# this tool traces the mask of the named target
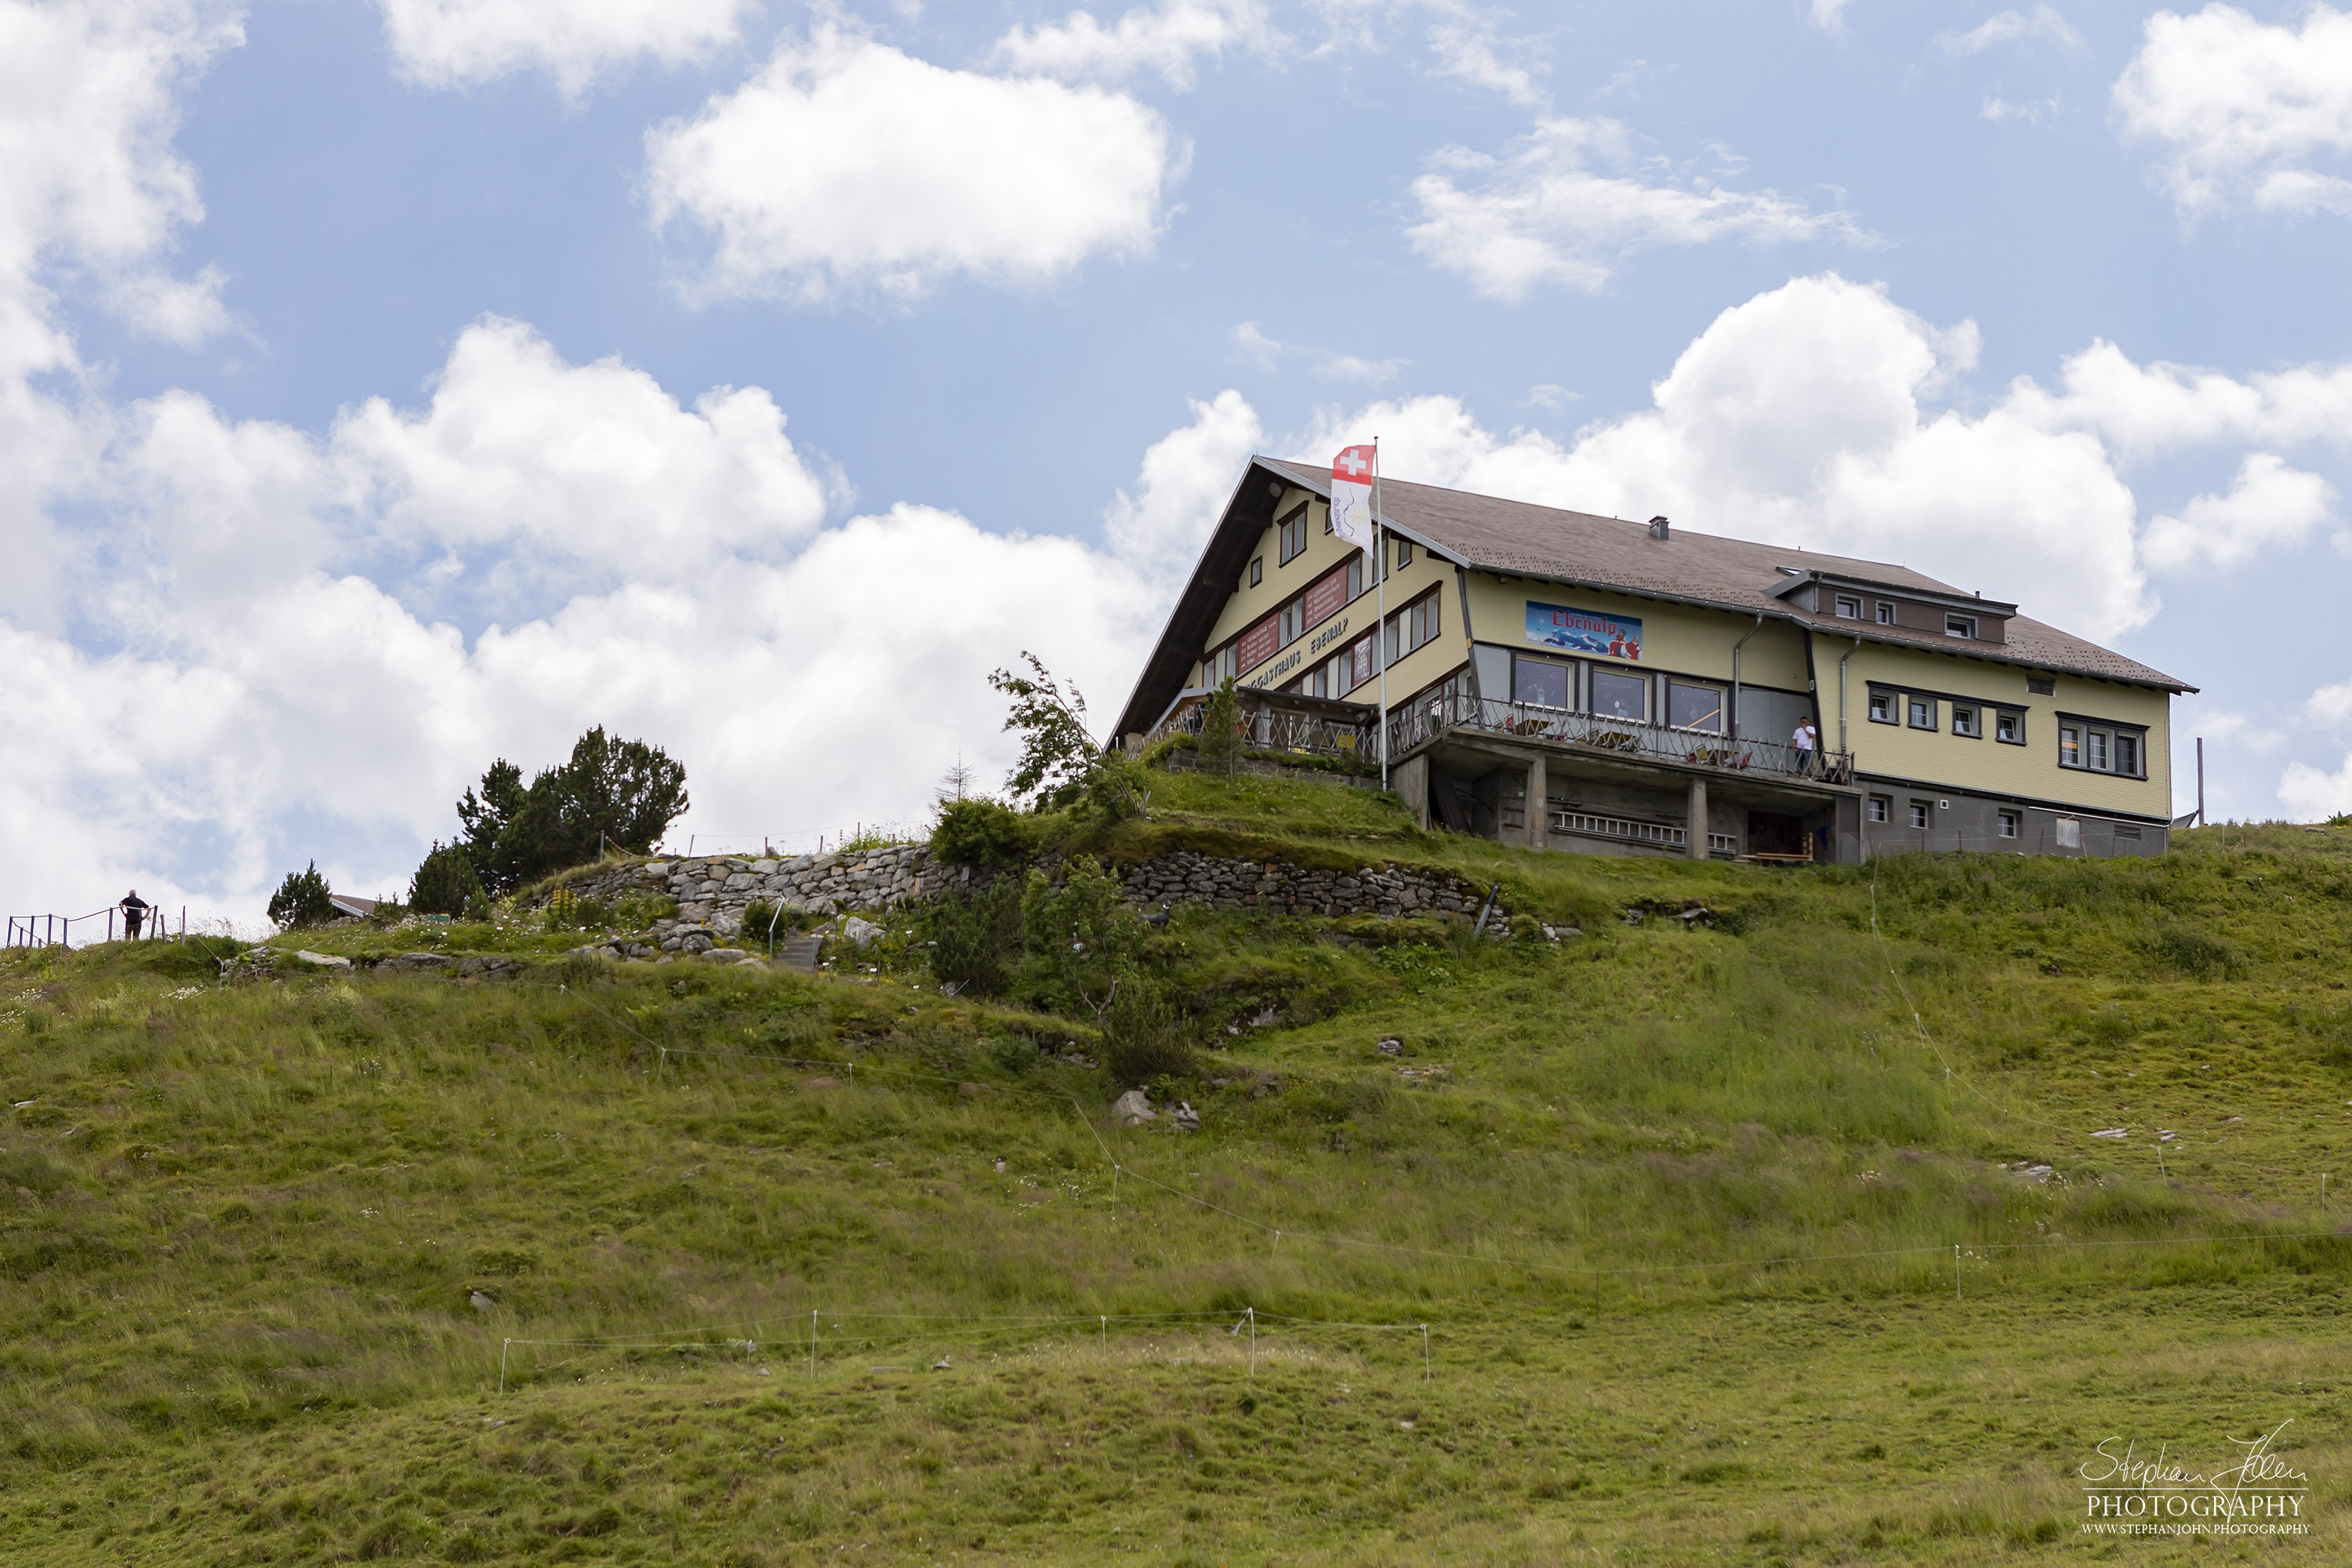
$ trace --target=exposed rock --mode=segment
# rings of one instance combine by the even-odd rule
[[[320,953],[305,950],[297,950],[292,956],[300,961],[317,966],[349,973],[354,966],[349,958]]]
[[[1379,1053],[1390,1057],[1402,1057],[1404,1049],[1402,1040],[1395,1037],[1386,1037],[1377,1043],[1376,1048]]]
[[[1157,1113],[1150,1109],[1147,1093],[1141,1088],[1125,1091],[1114,1103],[1113,1110],[1124,1126],[1136,1126],[1157,1119]]]
[[[444,953],[419,952],[401,954],[380,961],[373,967],[373,973],[379,974],[445,970],[456,962]]]
[[[1188,1101],[1179,1100],[1172,1114],[1172,1124],[1179,1131],[1195,1131],[1201,1129],[1201,1115]]]
[[[882,927],[853,916],[844,921],[841,930],[843,941],[855,945],[863,945],[877,939],[886,934]]]
[[[739,964],[753,959],[753,955],[746,950],[734,948],[712,947],[703,952],[700,955],[705,962],[724,964]]]

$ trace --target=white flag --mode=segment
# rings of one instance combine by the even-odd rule
[[[1378,452],[1373,445],[1347,447],[1333,461],[1330,513],[1332,532],[1372,556],[1377,548],[1370,495]]]

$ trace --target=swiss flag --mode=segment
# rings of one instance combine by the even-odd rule
[[[1357,445],[1344,448],[1333,460],[1330,499],[1332,532],[1371,555],[1377,548],[1371,504],[1371,487],[1377,463],[1376,445]]]

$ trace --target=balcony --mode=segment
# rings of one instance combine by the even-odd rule
[[[1530,704],[1458,697],[1424,699],[1409,708],[1392,710],[1389,719],[1389,756],[1392,763],[1453,731],[1494,735],[1623,762],[1662,763],[1731,774],[1843,784],[1852,783],[1853,763],[1851,752],[1801,752],[1787,742],[1730,738],[1715,732],[1635,722],[1605,715],[1579,713]]]
[[[1376,765],[1376,710],[1334,700],[1248,692],[1240,693],[1244,709],[1238,727],[1244,749],[1352,760]],[[1148,745],[1178,735],[1200,735],[1206,706],[1200,700],[1182,704],[1144,737]]]

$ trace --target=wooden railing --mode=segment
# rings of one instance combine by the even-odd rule
[[[1851,783],[1853,767],[1850,752],[1801,751],[1787,742],[1733,739],[1714,732],[1636,722],[1606,715],[1578,713],[1531,704],[1460,697],[1425,699],[1391,711],[1388,755],[1396,760],[1449,730],[1465,729],[1652,760],[1838,784]]]

